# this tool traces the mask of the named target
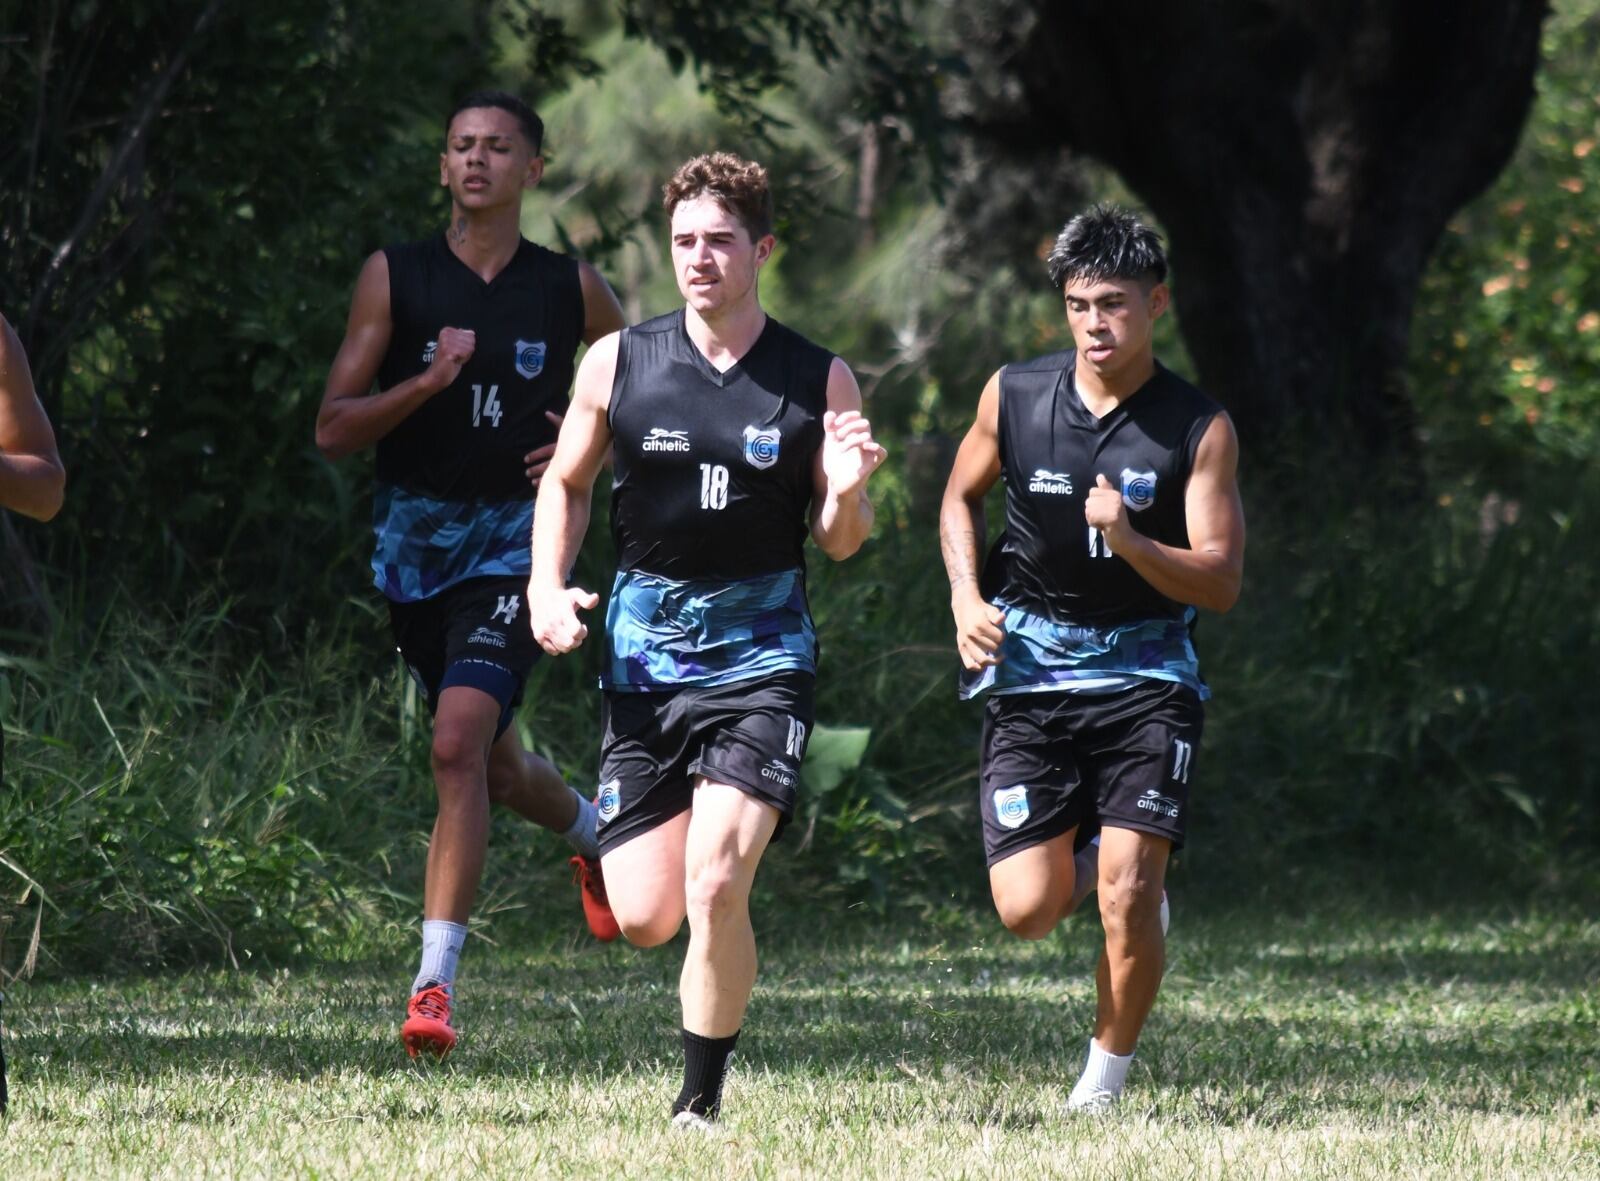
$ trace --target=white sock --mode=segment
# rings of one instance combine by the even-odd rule
[[[1095,1092],[1104,1092],[1114,1096],[1120,1096],[1124,1086],[1128,1069],[1135,1055],[1117,1055],[1108,1053],[1091,1037],[1085,1069],[1073,1091],[1074,1096]]]
[[[413,985],[413,993],[432,985],[450,986],[455,978],[459,958],[468,930],[467,926],[443,920],[424,920],[422,926],[423,950],[420,968]]]
[[[593,859],[599,856],[596,830],[598,815],[597,810],[593,802],[574,790],[573,794],[577,801],[578,806],[576,818],[570,828],[560,834],[581,856]]]

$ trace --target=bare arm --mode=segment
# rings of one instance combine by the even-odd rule
[[[319,451],[332,461],[375,444],[423,403],[452,383],[471,353],[474,341],[472,332],[442,327],[433,362],[424,372],[380,393],[370,393],[390,341],[392,330],[387,259],[380,250],[369,257],[361,271],[351,305],[346,334],[330,371],[316,423],[316,441]]]
[[[1170,599],[1225,613],[1238,600],[1242,579],[1245,528],[1237,481],[1238,440],[1228,415],[1218,414],[1207,427],[1197,451],[1185,494],[1186,525],[1191,547],[1186,549],[1164,545],[1134,530],[1127,520],[1121,494],[1103,474],[1097,476],[1097,487],[1090,492],[1084,509],[1088,523],[1101,529],[1113,553],[1127,561],[1151,586]]]
[[[996,372],[986,384],[980,398],[976,418],[958,450],[940,509],[940,543],[951,586],[952,611],[956,622],[958,651],[966,668],[974,670],[1000,662],[999,650],[1004,638],[1002,611],[983,600],[978,583],[985,528],[984,500],[1001,475],[998,431],[1000,374]]]
[[[543,648],[553,656],[576,649],[587,635],[587,628],[577,617],[577,608],[594,608],[599,596],[577,587],[567,588],[566,580],[589,524],[593,486],[609,451],[612,437],[607,417],[616,368],[619,336],[614,333],[596,342],[585,356],[577,373],[572,402],[563,422],[554,454],[542,479],[535,507],[528,597],[531,629]]]
[[[64,499],[65,473],[51,425],[38,398],[27,359],[19,338],[4,317],[0,317],[0,508],[10,509],[44,522],[58,514]]]
[[[842,359],[834,357],[829,372],[823,441],[814,463],[814,490],[811,531],[816,544],[833,560],[842,560],[854,554],[869,536],[876,515],[866,491],[866,482],[887,456],[884,448],[873,439],[870,424],[861,412],[861,395],[853,373]]]
[[[588,263],[580,261],[578,265],[585,311],[584,341],[591,346],[605,336],[621,330],[625,325],[624,315],[615,294],[599,272]],[[524,457],[525,473],[535,488],[539,487],[557,446],[553,443],[544,445],[529,452]],[[562,424],[565,416],[546,411],[546,417],[559,428]]]
[[[585,310],[584,340],[586,344],[593,345],[602,338],[620,330],[626,325],[620,303],[610,286],[593,266],[580,260],[579,271]]]

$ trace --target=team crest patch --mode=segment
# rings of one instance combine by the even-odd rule
[[[526,379],[533,379],[541,373],[544,367],[546,352],[546,345],[545,341],[533,342],[519,340],[515,344],[515,367],[519,375]]]
[[[747,463],[758,469],[766,469],[772,467],[778,459],[780,443],[780,431],[776,428],[762,429],[752,425],[744,429],[744,457]]]
[[[609,821],[615,817],[620,809],[620,800],[619,779],[613,779],[599,786],[597,796],[597,809],[599,817],[602,821]]]
[[[1125,505],[1132,510],[1142,510],[1152,505],[1156,495],[1157,474],[1153,471],[1135,471],[1130,468],[1124,468],[1121,473],[1121,483],[1122,495]]]
[[[996,819],[1005,828],[1016,829],[1028,820],[1030,813],[1026,785],[1020,784],[1008,788],[996,789],[993,794]]]

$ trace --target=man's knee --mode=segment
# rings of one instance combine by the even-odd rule
[[[1014,934],[1025,940],[1034,941],[1045,938],[1056,926],[1061,911],[1059,905],[1052,905],[1050,900],[1037,895],[1026,897],[997,894],[994,899],[997,911],[1004,926]]]
[[[653,948],[666,943],[676,936],[682,924],[682,916],[674,914],[652,914],[636,916],[617,913],[614,906],[613,911],[622,934],[629,944],[641,948]]]
[[[1099,892],[1102,924],[1109,935],[1136,931],[1152,925],[1159,927],[1159,910],[1162,893],[1160,875],[1130,866],[1127,871],[1101,882]]]
[[[748,888],[736,865],[718,859],[691,871],[686,884],[686,907],[691,926],[715,926],[745,912],[748,902]]]
[[[487,774],[488,752],[469,726],[446,721],[436,725],[432,741],[431,762],[436,778],[456,778],[464,776],[483,776]]]

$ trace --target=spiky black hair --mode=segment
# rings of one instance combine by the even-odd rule
[[[1168,271],[1160,235],[1140,221],[1133,213],[1118,207],[1098,204],[1068,221],[1056,239],[1046,263],[1051,282],[1060,290],[1073,280],[1097,282],[1112,279],[1130,279],[1153,284],[1163,282]]]
[[[457,103],[446,118],[445,127],[447,136],[456,116],[465,110],[483,108],[498,108],[511,113],[517,120],[520,128],[532,147],[535,155],[542,154],[543,121],[526,102],[514,95],[504,91],[484,90],[467,95]]]

